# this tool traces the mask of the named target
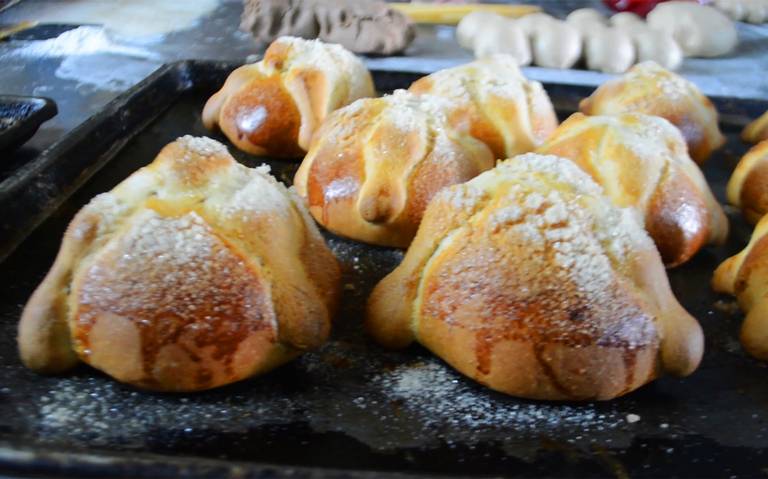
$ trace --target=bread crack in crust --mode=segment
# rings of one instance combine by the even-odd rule
[[[165,147],[152,164],[135,172],[111,191],[97,196],[76,215],[66,232],[54,266],[26,304],[19,326],[19,347],[23,363],[38,372],[63,372],[82,360],[122,382],[149,389],[167,391],[189,391],[206,389],[234,382],[268,370],[322,344],[327,337],[338,294],[340,271],[337,263],[299,199],[269,175],[269,167],[250,169],[238,164],[222,145],[210,139],[186,136]]]
[[[319,129],[306,156],[294,178],[294,184],[299,195],[307,199],[310,211],[317,221],[332,232],[357,240],[378,245],[406,247],[413,238],[425,208],[433,196],[443,187],[463,182],[492,167],[495,159],[487,146],[464,131],[452,128],[445,118],[451,101],[429,95],[415,95],[407,91],[399,90],[382,98],[360,100],[333,113]]]
[[[649,61],[635,65],[625,74],[602,85],[589,97],[581,101],[579,108],[582,113],[589,115],[613,115],[623,113],[640,113],[662,117],[670,122],[678,128],[686,142],[690,156],[698,164],[704,163],[712,153],[725,143],[725,138],[720,131],[718,124],[718,113],[711,101],[691,82],[653,62]]]
[[[697,322],[679,304],[671,293],[660,257],[633,210],[614,207],[595,183],[571,161],[553,156],[526,154],[507,160],[466,183],[446,188],[435,196],[401,265],[377,285],[368,302],[367,327],[375,339],[387,347],[403,347],[417,340],[462,373],[493,389],[520,397],[561,400],[609,399],[628,393],[666,372],[683,376],[697,368],[703,349],[703,335]]]
[[[662,118],[638,113],[627,113],[608,116],[587,116],[577,113],[567,119],[536,152],[569,158],[602,186],[607,196],[619,207],[633,207],[640,213],[646,229],[654,240],[665,264],[670,268],[686,262],[706,244],[722,244],[728,235],[728,222],[722,208],[713,195],[701,171],[688,155],[686,146],[681,134],[672,124]]]
[[[207,101],[202,114],[203,124],[209,129],[219,128],[235,146],[247,153],[285,157],[301,157],[307,149],[315,131],[329,113],[360,98],[374,96],[375,92],[371,76],[361,60],[341,46],[292,37],[280,37],[269,46],[262,61],[242,66],[231,73],[222,88]]]

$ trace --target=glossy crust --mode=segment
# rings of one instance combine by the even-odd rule
[[[242,66],[231,73],[222,88],[207,101],[202,114],[203,124],[209,129],[219,128],[235,146],[247,153],[285,157],[300,157],[307,149],[315,131],[329,113],[360,98],[374,96],[375,92],[371,76],[361,60],[341,46],[291,37],[281,37],[269,46],[262,61]]]
[[[447,100],[427,95],[416,95],[400,90],[391,95],[375,99],[363,99],[333,113],[318,131],[306,156],[295,176],[294,183],[297,193],[307,199],[311,213],[317,221],[332,232],[363,242],[384,246],[407,247],[414,236],[424,210],[431,198],[443,187],[465,181],[492,167],[494,162],[493,155],[485,145],[467,134],[449,127],[446,122]]]
[[[749,244],[740,252],[724,261],[715,271],[712,282],[712,286],[715,291],[734,295],[737,299],[740,307],[746,314],[741,330],[740,337],[741,342],[746,351],[754,357],[763,361],[768,361],[768,292],[768,216],[763,216],[753,231]]]
[[[405,347],[415,339],[464,374],[495,390],[520,397],[551,400],[609,399],[628,393],[665,372],[683,376],[697,369],[703,350],[703,335],[697,322],[681,307],[672,294],[658,253],[630,209],[616,209],[601,193],[599,187],[570,161],[552,156],[528,154],[506,161],[469,182],[444,189],[430,203],[418,232],[402,263],[376,286],[368,302],[367,328],[376,340],[387,347]]]
[[[753,147],[743,156],[734,170],[728,183],[726,192],[729,203],[740,208],[748,221],[753,224],[757,223],[768,211],[768,140],[759,143]]]
[[[703,164],[713,151],[721,147],[726,141],[718,127],[718,114],[713,104],[693,83],[653,62],[644,62],[634,66],[624,75],[603,84],[589,97],[580,102],[580,112],[589,115],[609,115],[630,112],[643,113],[662,117],[674,124],[681,132],[687,144],[691,158],[699,164]]]
[[[81,360],[123,382],[147,389],[166,391],[192,391],[217,387],[267,371],[326,341],[338,293],[340,269],[310,217],[292,194],[268,174],[268,168],[250,169],[238,164],[218,142],[205,138],[184,137],[165,147],[152,164],[134,173],[111,191],[95,197],[70,223],[53,267],[27,303],[20,322],[18,341],[23,364],[38,372],[55,373],[69,369]]]
[[[561,156],[572,160],[602,186],[613,203],[620,207],[634,207],[642,214],[646,229],[654,240],[666,266],[672,267],[686,262],[707,243],[722,244],[728,235],[728,221],[720,205],[714,197],[700,169],[689,157],[685,143],[679,131],[663,118],[636,113],[628,113],[612,116],[587,116],[577,113],[566,120],[537,152]]]
[[[746,126],[741,135],[743,140],[750,143],[758,143],[765,140],[768,140],[768,110],[762,115],[753,121]]]
[[[439,71],[418,80],[408,89],[417,94],[432,94],[450,100],[452,105],[449,115],[449,122],[456,128],[468,127],[471,134],[490,147],[496,157],[502,159],[531,151],[543,142],[559,124],[549,97],[539,82],[529,81],[524,77],[512,56],[498,54],[460,66]]]

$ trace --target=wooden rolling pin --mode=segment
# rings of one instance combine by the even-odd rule
[[[415,23],[443,24],[455,25],[467,14],[477,11],[489,12],[511,17],[519,17],[541,11],[540,7],[531,5],[478,4],[443,4],[421,3],[388,3],[391,7],[398,10],[406,15]]]

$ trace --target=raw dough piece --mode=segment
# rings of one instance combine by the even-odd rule
[[[497,30],[496,25],[508,20],[502,16],[491,12],[475,11],[463,17],[457,26],[456,31],[456,38],[459,45],[468,50],[474,50],[475,39],[481,32],[491,30]]]
[[[630,35],[618,28],[604,28],[598,27],[585,37],[584,46],[584,55],[586,63],[588,69],[610,73],[622,73],[626,71],[634,64],[636,57],[635,45]]]
[[[385,2],[370,0],[244,0],[244,9],[241,19],[241,29],[251,33],[259,43],[269,43],[281,36],[287,35],[310,39],[318,38],[329,43],[337,43],[356,53],[377,54],[389,55],[404,50],[412,41],[415,35],[412,24],[403,14],[391,8]]]
[[[502,23],[495,23],[488,25],[488,27],[479,31],[475,36],[473,52],[476,58],[481,59],[496,54],[506,54],[512,57],[518,65],[522,66],[529,65],[532,60],[532,55],[530,43],[524,31],[511,20],[506,20]]]
[[[607,26],[607,20],[605,16],[596,10],[591,8],[583,8],[572,11],[566,18],[566,22],[578,29],[583,34],[587,34],[597,28]]]
[[[765,23],[768,19],[768,0],[714,0],[712,6],[725,13],[732,19],[736,21],[741,21],[758,24]]]
[[[733,50],[738,42],[738,35],[734,24],[726,15],[711,7],[699,5],[698,3],[685,1],[673,1],[659,4],[651,11],[647,18],[648,25],[653,29],[662,31],[671,35],[681,47],[686,56],[695,57],[713,57],[725,55]]]
[[[565,69],[571,68],[581,57],[582,49],[582,36],[577,28],[563,21],[553,19],[549,20],[542,18],[533,23],[534,27],[531,36],[534,64],[543,67]]]

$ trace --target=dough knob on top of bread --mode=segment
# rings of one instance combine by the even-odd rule
[[[698,164],[702,164],[711,154],[725,143],[725,138],[720,131],[718,124],[718,113],[711,101],[691,82],[653,62],[645,62],[633,66],[625,75],[608,81],[595,90],[591,96],[580,102],[580,111],[588,115],[609,115],[630,112],[643,113],[662,117],[674,124],[681,132],[687,143],[690,155]]]
[[[570,160],[528,153],[503,162],[470,181],[443,189],[429,204],[417,234],[402,263],[376,286],[368,302],[367,328],[376,340],[389,347],[403,347],[416,340],[462,373],[495,390],[524,398],[555,400],[604,400],[626,394],[666,372],[683,377],[697,369],[704,348],[701,328],[673,297],[659,254],[631,210],[614,207],[595,183]]]
[[[750,143],[758,143],[764,140],[768,140],[768,111],[767,111],[746,126],[741,135],[743,140]]]
[[[685,263],[707,243],[722,244],[728,235],[728,220],[697,165],[689,158],[685,143],[678,129],[663,118],[636,113],[627,113],[609,116],[585,116],[577,112],[561,124],[537,152],[565,157],[573,161],[603,187],[608,197],[619,207],[633,207],[640,213],[647,231],[654,240],[664,262],[669,267]]]
[[[307,148],[316,129],[329,113],[359,98],[374,96],[375,92],[371,76],[361,60],[341,46],[291,37],[281,37],[271,44],[261,62],[242,66],[231,73],[222,88],[207,101],[202,114],[203,123],[209,129],[219,127],[231,142],[240,149],[251,154],[287,157],[300,157]]]
[[[749,222],[755,225],[768,211],[768,140],[764,140],[753,147],[740,159],[729,180],[726,192],[729,203],[740,208]]]
[[[456,129],[468,128],[470,134],[490,147],[495,157],[501,159],[531,151],[543,142],[557,126],[558,121],[550,99],[540,83],[525,78],[513,58],[508,55],[494,55],[464,65],[435,72],[414,82],[408,90],[414,93],[435,95],[448,100],[448,121]]]
[[[267,371],[326,341],[338,295],[340,271],[336,260],[298,198],[268,174],[268,167],[251,169],[237,163],[222,145],[212,140],[186,136],[166,146],[151,164],[137,171],[109,192],[98,195],[80,210],[69,225],[54,265],[25,306],[19,326],[18,340],[22,361],[31,369],[42,372],[61,372],[82,361],[122,382],[143,388],[162,391],[196,391],[224,385]]]
[[[417,95],[399,89],[394,94],[374,99],[360,100],[331,114],[315,135],[311,146],[294,179],[294,184],[299,195],[307,199],[310,211],[317,221],[332,232],[363,242],[386,246],[407,247],[415,233],[426,205],[439,190],[448,185],[463,182],[492,167],[495,158],[487,146],[464,131],[451,128],[446,115],[452,105],[449,100],[430,95]]]
[[[715,291],[734,295],[737,299],[740,307],[746,314],[740,333],[740,339],[743,346],[748,353],[758,359],[768,362],[768,299],[768,253],[768,215],[764,215],[755,228],[748,244],[742,251],[726,260],[716,269],[712,281],[712,286]]]

